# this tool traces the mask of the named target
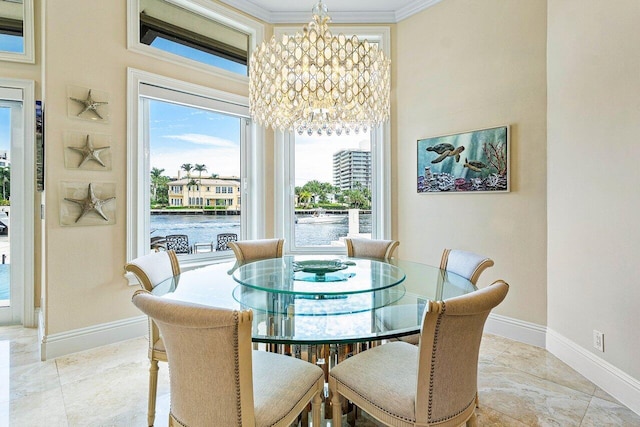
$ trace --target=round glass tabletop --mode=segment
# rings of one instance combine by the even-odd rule
[[[288,275],[286,289],[300,285],[325,286],[334,292],[312,292],[308,294],[280,293],[241,285],[232,276],[238,271],[232,262],[214,264],[183,272],[160,283],[152,290],[153,294],[194,304],[238,310],[251,309],[255,312],[252,330],[253,341],[274,344],[295,344],[314,345],[319,344],[365,342],[399,337],[416,333],[420,330],[422,314],[429,300],[443,300],[472,292],[477,289],[467,279],[432,266],[401,260],[392,260],[388,263],[343,257],[344,262],[353,261],[357,264],[336,272],[357,274],[351,278],[341,282],[318,283],[295,280]],[[381,277],[375,272],[386,271],[386,266],[394,266],[406,276],[400,284],[382,289],[372,290],[372,286],[358,285],[369,291],[339,293],[334,290],[357,277],[373,281]],[[282,263],[287,261],[279,259],[270,261]],[[359,265],[365,266],[362,270],[355,268]],[[323,256],[312,256],[319,260]]]
[[[400,267],[385,262],[367,259],[348,258],[330,259],[308,259],[304,257],[284,256],[286,257],[257,261],[242,265],[233,272],[233,279],[237,282],[246,287],[277,294],[290,294],[298,296],[308,296],[314,299],[325,299],[353,294],[373,292],[395,287],[404,281],[406,277],[404,272]]]

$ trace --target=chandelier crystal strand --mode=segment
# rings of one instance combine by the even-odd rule
[[[390,101],[390,61],[376,45],[365,40],[361,42],[357,36],[347,37],[343,34],[333,36],[328,26],[330,19],[326,6],[321,1],[312,9],[313,19],[303,31],[292,36],[285,35],[278,41],[274,36],[268,43],[264,42],[253,52],[250,63],[249,90],[251,116],[261,125],[282,131],[291,130],[310,135],[315,133],[328,135],[364,131],[389,119]]]

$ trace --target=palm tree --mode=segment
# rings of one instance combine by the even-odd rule
[[[151,170],[151,178],[152,188],[153,200],[157,202],[157,191],[158,187],[160,184],[160,180],[165,169],[159,169],[155,167],[154,166]]]
[[[195,164],[194,170],[199,172],[199,183],[198,187],[199,193],[199,197],[201,202],[201,206],[204,210],[204,202],[202,199],[201,195],[202,177],[202,173],[207,171],[207,169],[206,165],[202,164]]]
[[[190,163],[186,163],[181,165],[181,169],[185,171],[187,174],[187,185],[186,189],[187,193],[187,206],[190,206],[189,191],[190,178],[191,179],[190,173],[193,168],[193,167]]]

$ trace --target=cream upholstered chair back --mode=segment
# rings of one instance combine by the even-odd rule
[[[153,252],[147,255],[134,259],[125,265],[125,271],[133,273],[137,278],[146,291],[151,292],[160,282],[171,277],[179,275],[181,271],[176,253],[172,250]],[[149,347],[148,356],[151,363],[150,370],[148,407],[148,421],[150,426],[153,425],[155,417],[155,406],[157,387],[158,365],[158,361],[166,362],[167,358],[164,344],[159,332],[157,325],[149,317]]]
[[[361,238],[344,238],[347,249],[347,255],[350,257],[369,258],[380,259],[387,259],[391,258],[394,251],[400,243],[394,240],[377,240]]]
[[[136,292],[132,303],[154,320],[161,330],[167,351],[170,369],[171,415],[180,425],[195,426],[218,425],[254,425],[252,376],[251,335],[252,312],[208,307],[155,297],[143,292]]]
[[[251,310],[242,311],[211,307],[154,296],[145,291],[137,291],[133,297],[133,303],[157,323],[164,337],[170,369],[171,406],[169,420],[169,426],[289,426],[309,403],[313,403],[313,425],[320,425],[320,396],[324,386],[324,373],[318,366],[289,356],[252,350],[251,337],[253,314]]]
[[[480,274],[486,269],[494,265],[493,260],[484,256],[471,252],[453,249],[445,249],[442,256],[440,268],[444,270],[452,272],[466,278],[476,286]]]
[[[420,341],[418,346],[399,341],[386,343],[355,355],[336,365],[329,373],[329,381],[334,425],[341,425],[342,417],[340,395],[349,400],[373,417],[386,425],[398,427],[436,426],[441,427],[477,426],[476,414],[478,354],[485,321],[491,310],[504,299],[508,291],[508,285],[502,281],[497,281],[491,286],[462,296],[429,303],[423,315]]]
[[[474,413],[477,394],[477,374],[479,350],[485,322],[491,310],[503,301],[507,294],[509,285],[500,279],[486,288],[461,296],[438,302],[430,302],[429,307],[424,316],[419,347],[418,376],[415,405],[416,411],[416,423],[433,423],[449,419],[453,414]]]
[[[147,291],[151,291],[154,287],[162,281],[176,275],[180,274],[180,268],[178,259],[174,250],[154,252],[135,259],[125,265],[125,271],[133,273]]]
[[[232,249],[236,257],[238,264],[242,264],[253,261],[272,258],[281,258],[283,255],[283,251],[284,239],[260,239],[258,240],[246,240],[230,242],[228,243],[228,247]]]

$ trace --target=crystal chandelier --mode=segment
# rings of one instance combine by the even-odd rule
[[[251,116],[263,126],[283,130],[294,130],[299,133],[335,135],[347,134],[377,126],[389,118],[390,104],[390,61],[378,47],[366,40],[360,41],[355,35],[350,38],[343,34],[333,35],[328,27],[329,18],[327,6],[320,1],[312,8],[313,18],[306,28],[292,36],[284,35],[280,41],[274,37],[268,43],[264,42],[253,52],[250,62],[249,91]]]

